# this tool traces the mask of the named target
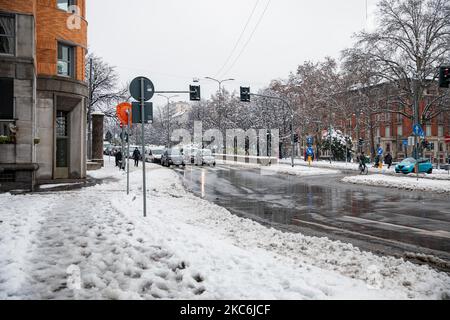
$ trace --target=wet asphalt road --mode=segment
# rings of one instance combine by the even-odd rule
[[[407,191],[377,187],[360,186],[339,182],[343,175],[301,177],[282,174],[267,175],[264,170],[233,166],[223,166],[198,168],[190,165],[184,170],[175,168],[182,177],[186,188],[197,195],[226,208],[235,214],[256,220],[264,224],[292,232],[301,232],[308,235],[321,236],[352,243],[362,249],[372,251],[378,254],[388,254],[406,258],[415,262],[433,264],[440,269],[450,272],[450,196]],[[432,256],[431,259],[422,255]]]

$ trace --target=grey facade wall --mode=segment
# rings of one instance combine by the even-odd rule
[[[50,92],[37,92],[36,114],[37,122],[37,134],[40,139],[40,143],[36,147],[36,161],[39,165],[39,169],[36,174],[38,180],[50,180],[53,178],[54,146],[54,124],[55,120],[54,107],[54,94]]]
[[[16,135],[16,145],[0,145],[0,169],[7,170],[14,170],[16,177],[16,187],[34,187],[34,169],[37,167],[33,165],[35,158],[34,138],[35,128],[35,99],[36,81],[35,58],[35,24],[34,17],[30,15],[16,14],[16,50],[15,55],[0,55],[0,77],[9,78],[14,78],[14,120],[15,124],[18,129]]]

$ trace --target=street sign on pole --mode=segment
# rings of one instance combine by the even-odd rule
[[[130,93],[132,97],[136,100],[140,102],[141,100],[146,101],[147,101],[151,100],[155,93],[155,89],[153,83],[148,78],[142,77],[137,77],[131,82],[130,87]]]
[[[133,123],[137,124],[142,122],[141,113],[141,107],[140,102],[133,102],[132,105],[132,117]],[[144,123],[148,123],[153,121],[153,103],[149,102],[145,102],[145,106],[144,115],[145,115],[144,119]]]
[[[421,124],[416,124],[415,126],[414,124],[413,131],[415,136],[425,137],[424,136],[424,132],[421,126],[419,125]]]
[[[153,84],[148,78],[142,77],[137,77],[131,82],[130,87],[130,93],[133,98],[137,100],[139,107],[135,104],[134,103],[134,108],[132,106],[133,114],[135,113],[133,109],[138,109],[140,112],[140,116],[142,131],[141,141],[142,145],[142,151],[143,183],[143,214],[145,218],[147,216],[146,205],[146,180],[145,157],[145,125],[147,119],[148,113],[146,113],[146,101],[150,100],[155,94],[155,89]],[[148,110],[150,110],[152,106],[149,106]]]
[[[116,115],[120,122],[123,126],[128,125],[129,125],[130,120],[129,117],[128,109],[129,111],[132,107],[131,103],[125,102],[124,103],[120,103],[120,104],[116,106]]]

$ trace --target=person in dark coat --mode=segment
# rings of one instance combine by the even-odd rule
[[[136,167],[138,167],[139,163],[140,156],[141,154],[138,148],[136,147],[133,153],[134,165]]]
[[[119,169],[122,169],[122,164],[123,156],[121,150],[118,150],[115,155],[116,165],[117,167],[118,165]]]
[[[387,166],[388,164],[388,168],[389,170],[392,164],[392,159],[393,161],[391,154],[390,155],[389,151],[385,157],[384,161]]]
[[[115,159],[115,166],[118,167],[119,167],[118,151],[119,150],[114,149],[113,152],[112,156],[113,155]]]

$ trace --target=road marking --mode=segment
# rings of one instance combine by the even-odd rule
[[[407,230],[416,232],[423,235],[431,236],[450,239],[450,232],[445,231],[441,230],[431,231],[423,229],[412,227],[400,225],[384,222],[371,220],[357,217],[345,216],[337,219],[341,221],[352,222],[353,222],[365,224],[371,224],[388,226],[393,227],[399,229]]]

